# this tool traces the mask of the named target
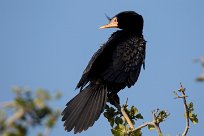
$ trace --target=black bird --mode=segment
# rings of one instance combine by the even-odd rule
[[[108,18],[110,22],[106,25],[100,27],[101,29],[106,28],[117,28],[121,29],[113,33],[106,43],[101,46],[99,50],[95,53],[89,62],[76,88],[80,88],[80,93],[77,95],[66,104],[66,107],[62,113],[62,121],[64,121],[64,126],[66,131],[70,131],[74,128],[74,133],[83,132],[81,131],[86,130],[93,125],[103,111],[106,104],[107,100],[114,105],[119,104],[119,98],[117,94],[120,90],[125,88],[125,86],[129,88],[135,84],[139,76],[141,70],[142,64],[144,68],[146,42],[143,37],[143,20],[142,16],[137,13],[133,11],[125,11],[118,14],[110,19]]]

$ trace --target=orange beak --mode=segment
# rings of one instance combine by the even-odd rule
[[[107,24],[103,26],[102,26],[98,29],[111,28],[117,28],[118,26],[118,24],[117,17],[113,17],[115,18],[111,19],[111,21]]]

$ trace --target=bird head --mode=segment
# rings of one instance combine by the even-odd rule
[[[107,17],[109,21],[109,23],[105,25],[100,27],[100,29],[109,28],[119,28],[125,30],[131,31],[139,33],[142,33],[143,27],[143,17],[137,13],[133,11],[126,11],[122,12],[118,14],[112,18]]]

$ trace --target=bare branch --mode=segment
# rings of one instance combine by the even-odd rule
[[[162,135],[161,128],[160,130],[159,123],[161,122],[157,122],[157,119],[156,114],[158,111],[157,109],[157,111],[153,111],[152,113],[153,117],[153,119],[152,123],[157,131],[157,132],[159,136]]]
[[[16,105],[17,104],[13,101],[8,101],[10,102],[2,102],[0,103],[0,107],[15,107]]]
[[[131,131],[133,132],[141,129],[149,125],[153,125],[153,126],[155,125],[151,122],[144,122],[144,123],[133,130]],[[129,134],[131,132],[130,130]]]
[[[6,125],[9,126],[13,124],[13,123],[24,115],[24,109],[22,108],[20,109],[16,112],[14,113],[16,114],[14,114],[9,118],[6,120]]]
[[[46,127],[46,130],[45,128],[43,136],[49,136],[51,131],[51,128],[50,127]]]
[[[127,122],[131,129],[134,129],[134,127],[130,119],[125,111],[124,107],[121,107],[121,112],[123,116]]]
[[[118,103],[115,103],[115,107],[116,106],[118,110],[120,110],[123,116],[127,122],[131,129],[134,129],[134,126],[126,112],[124,107],[127,107],[128,98],[127,97],[126,104],[125,105],[121,107]]]
[[[162,134],[162,132],[159,126],[159,123],[161,122],[157,122],[157,120],[156,113],[159,111],[157,110],[158,111],[153,111],[152,113],[153,119],[154,120],[150,122],[146,122],[139,126],[133,130],[128,133],[133,132],[139,130],[149,125],[154,126],[154,127],[156,130],[158,134],[158,136],[161,136]]]

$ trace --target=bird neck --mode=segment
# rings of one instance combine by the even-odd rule
[[[141,37],[143,35],[143,31],[141,31],[143,30],[139,31],[136,29],[126,29],[122,30],[123,32],[136,35],[136,36]]]

